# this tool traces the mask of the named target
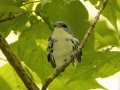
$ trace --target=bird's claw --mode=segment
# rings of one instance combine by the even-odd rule
[[[72,55],[70,56],[72,60],[75,59],[74,55]]]

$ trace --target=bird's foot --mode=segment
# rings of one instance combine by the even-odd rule
[[[57,72],[58,76],[62,76],[61,73],[62,72],[64,72],[64,70],[60,71],[61,66],[60,68],[59,66],[56,70],[56,74]]]
[[[74,57],[76,56],[72,55],[70,56],[72,60],[76,58]]]

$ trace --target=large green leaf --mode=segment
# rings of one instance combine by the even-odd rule
[[[50,0],[41,0],[41,9],[44,5],[45,4]]]
[[[0,4],[1,6],[6,5],[11,5],[15,6],[14,0],[8,0],[10,1],[6,0],[0,0]]]
[[[118,35],[115,30],[110,29],[107,25],[105,21],[99,21],[96,25],[94,32],[95,30],[95,41],[96,39],[95,46],[95,50],[99,50],[105,47],[110,46],[114,46],[119,47],[120,46],[119,42],[119,38]]]
[[[18,56],[20,60],[25,62],[27,66],[31,68],[32,70],[36,72],[43,82],[52,72],[50,71],[53,70],[49,63],[47,61],[47,55],[46,51],[47,43],[47,38],[49,37],[50,33],[51,33],[49,29],[45,23],[40,22],[35,24],[34,24],[22,32],[20,36],[18,41],[10,46],[15,50],[15,52],[17,56]]]
[[[7,37],[11,30],[10,28],[12,24],[12,21],[8,21],[0,23],[0,32],[5,36],[3,37]]]
[[[83,36],[85,32],[88,27],[88,25],[89,25],[87,21],[88,17],[88,13],[86,9],[81,2],[77,0],[76,2],[76,0],[71,2],[71,3],[68,4],[62,0],[53,0],[52,2],[45,4],[43,8],[42,9],[41,11],[39,5],[41,4],[39,4],[37,9],[36,7],[37,12],[38,10],[41,16],[42,16],[44,20],[46,23],[50,22],[52,29],[54,24],[57,21],[62,21],[60,20],[67,22],[70,26],[73,32],[75,32],[75,35],[76,33],[78,38],[82,37],[79,35],[82,35]],[[46,18],[48,21],[45,20]]]
[[[76,68],[77,67],[74,67],[70,64],[67,68],[63,73],[60,74],[63,76],[60,76],[53,80],[53,81],[49,86],[48,88],[51,90],[62,90],[60,89],[69,90],[77,90],[75,89],[80,90],[87,90],[95,88],[104,88],[100,86],[94,79],[84,80],[77,81],[71,82],[68,84],[66,84],[69,79],[76,74],[74,72]]]
[[[25,86],[15,71],[9,63],[7,63],[7,64],[1,67],[0,70],[0,86],[2,90],[19,90],[17,89],[22,90],[27,90]]]
[[[120,70],[120,59],[119,61],[120,56],[119,58],[120,53],[118,52],[93,52],[85,54],[83,58],[82,57],[82,61],[81,63],[77,65],[77,67],[75,71],[75,73],[69,81],[69,82],[74,81],[82,81],[87,80],[85,81],[92,79],[94,80],[95,78],[102,77],[107,77],[114,74]]]
[[[4,5],[6,6],[1,6],[0,9],[0,13],[3,13],[6,12],[4,13],[9,12],[19,12],[24,11],[24,10],[18,7],[14,6],[10,6]]]
[[[73,82],[72,82],[66,85],[73,86],[74,86],[74,89],[81,90],[89,90],[99,88],[103,88],[101,89],[105,88],[100,85],[100,83],[99,85],[95,79],[88,79],[90,80],[86,79],[88,80],[83,79],[85,80],[80,80]],[[73,90],[72,88],[71,90]]]
[[[105,7],[105,9],[102,14],[103,16],[105,16],[112,24],[116,30],[116,32],[118,30],[118,27],[117,27],[117,12],[116,9],[112,7],[112,6],[117,6],[116,0],[113,1],[113,0],[110,0],[110,1],[109,0],[107,6]],[[111,5],[113,5],[111,6]],[[120,8],[119,8],[120,9]],[[119,10],[120,11],[120,10]]]
[[[5,21],[0,23],[0,32],[3,33],[4,36],[7,37],[11,30],[12,29],[17,30],[15,31],[20,30],[24,25],[25,27],[25,23],[27,22],[27,17],[25,17],[27,14],[26,14],[22,16],[18,16],[20,17],[13,19],[15,20],[10,20],[9,17],[14,16],[16,13],[24,11],[24,10],[18,7],[14,6],[8,6],[10,5],[6,6],[8,5],[3,5],[2,7],[1,5],[0,12],[0,18],[1,20],[5,20]],[[21,23],[20,20],[23,20]],[[25,18],[23,18],[24,16]]]
[[[23,30],[28,27],[27,25],[28,19],[29,21],[28,14],[26,11],[25,15],[23,15],[14,19],[12,22],[11,28],[12,30],[22,32],[22,30]]]
[[[3,90],[27,90],[27,89],[22,81],[15,71],[9,63],[6,64],[0,68],[0,86],[2,89]],[[34,72],[28,67],[23,63],[23,65],[31,77],[35,82],[38,86],[41,82],[39,78],[35,72]]]
[[[112,23],[110,24],[106,24],[106,22],[104,21],[98,21],[95,27],[95,49],[98,50],[102,49],[102,48],[110,46],[114,46],[118,47],[120,46],[119,37],[119,33],[117,27],[117,21],[118,15],[116,14],[120,13],[120,7],[118,5],[117,0],[108,0],[107,4],[104,10],[103,11],[102,15],[104,16]],[[90,2],[98,9],[99,9],[101,4],[102,4],[103,0],[95,0],[97,1],[93,0],[90,0]],[[116,30],[110,29],[109,25],[110,26],[112,24],[113,25],[115,29]],[[97,3],[94,5],[94,2],[98,2]]]
[[[117,0],[108,0],[107,4],[105,8],[102,13],[102,15],[106,17],[114,27],[118,34],[117,18],[118,16],[117,17],[117,13],[120,13],[120,8],[117,2]],[[91,4],[92,4],[98,9],[99,9],[103,1],[104,0],[90,0]]]

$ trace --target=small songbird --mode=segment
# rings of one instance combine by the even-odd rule
[[[73,35],[70,28],[67,23],[66,23],[62,21],[57,21],[54,25],[54,30],[52,34],[48,40],[47,55],[48,60],[51,64],[53,68],[62,66],[67,60],[70,60],[71,55],[74,55],[74,51],[78,49],[79,43],[78,39]],[[82,51],[81,53],[80,51],[80,53],[77,58],[76,58],[79,63],[81,60]],[[75,65],[75,60],[71,63],[74,65]]]

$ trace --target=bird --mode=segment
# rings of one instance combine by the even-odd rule
[[[62,21],[57,21],[56,23],[55,21],[54,28],[52,35],[49,37],[48,42],[47,51],[47,55],[48,63],[49,61],[51,65],[54,69],[57,66],[58,67],[62,66],[65,62],[66,63],[67,60],[70,60],[70,57],[74,55],[75,50],[77,50],[79,45],[80,45],[78,40],[73,34],[69,26],[66,22]],[[77,65],[75,63],[76,59],[79,63],[81,61],[81,57],[82,53],[81,51],[78,55],[78,56],[73,62],[72,60],[72,64],[73,66]]]

